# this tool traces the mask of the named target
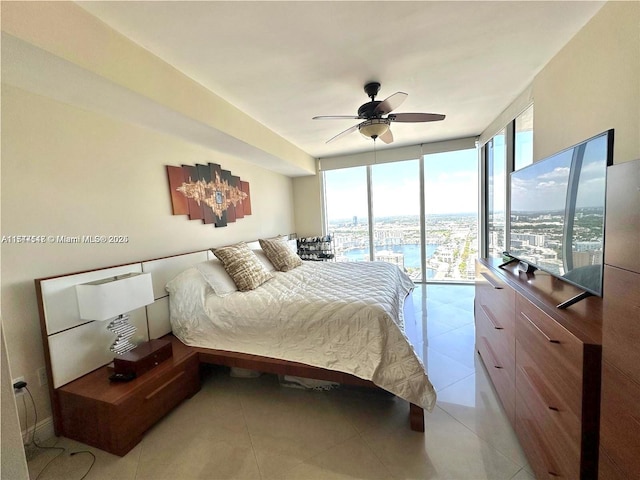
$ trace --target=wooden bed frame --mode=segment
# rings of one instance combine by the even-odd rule
[[[331,381],[345,385],[361,386],[371,388],[382,389],[370,381],[362,379],[350,374],[307,365],[301,363],[241,353],[210,349],[199,347],[190,347],[198,352],[200,362],[231,367],[237,367],[267,373],[295,376],[319,380]],[[409,402],[409,421],[411,430],[424,433],[424,408]]]
[[[101,322],[90,322],[80,319],[75,292],[75,285],[132,272],[149,272],[152,276],[155,302],[150,305],[130,313],[130,322],[138,326],[138,342],[172,335],[169,319],[169,297],[163,286],[174,276],[197,263],[215,258],[210,250],[206,250],[115,266],[35,280],[36,289],[55,431],[56,435],[66,435],[62,426],[59,396],[62,386],[66,390],[82,378],[101,370],[113,360],[113,354],[108,350],[112,340]],[[183,350],[197,355],[198,362],[249,369],[267,373],[296,376],[336,382],[340,384],[380,388],[371,382],[349,374],[290,361],[247,354],[196,347],[184,346]],[[422,407],[410,403],[409,416],[411,430],[424,432],[424,412]],[[410,295],[405,302],[405,311],[412,315],[411,300]]]

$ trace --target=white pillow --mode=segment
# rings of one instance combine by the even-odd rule
[[[216,259],[196,264],[195,267],[205,280],[211,287],[218,296],[225,296],[237,291],[238,290],[233,280],[225,270],[222,263]]]

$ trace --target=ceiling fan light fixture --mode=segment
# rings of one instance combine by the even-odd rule
[[[389,126],[390,122],[388,119],[376,118],[375,119],[371,119],[364,122],[359,125],[359,130],[362,135],[366,137],[375,139],[383,135],[389,130]]]

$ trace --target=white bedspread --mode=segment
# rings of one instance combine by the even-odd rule
[[[301,266],[285,273],[274,271],[274,278],[251,292],[238,292],[222,297],[216,295],[195,268],[187,270],[167,285],[167,290],[171,293],[170,308],[173,333],[188,345],[253,354],[292,361],[343,372],[368,380],[406,400],[430,411],[435,404],[436,395],[422,363],[403,332],[403,301],[413,288],[413,282],[396,266],[381,262],[343,263],[323,262],[306,262]]]

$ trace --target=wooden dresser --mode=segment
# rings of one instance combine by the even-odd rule
[[[538,478],[596,479],[597,474],[601,349],[602,299],[595,297],[587,298],[563,311],[555,306],[581,291],[539,270],[533,274],[518,273],[516,263],[498,269],[499,260],[482,259],[477,262],[477,275],[475,307],[476,323],[476,345],[507,415],[512,423],[531,466]]]
[[[600,466],[599,471],[601,479],[640,479],[640,160],[611,166],[608,171],[604,288],[603,358],[600,439]]]

